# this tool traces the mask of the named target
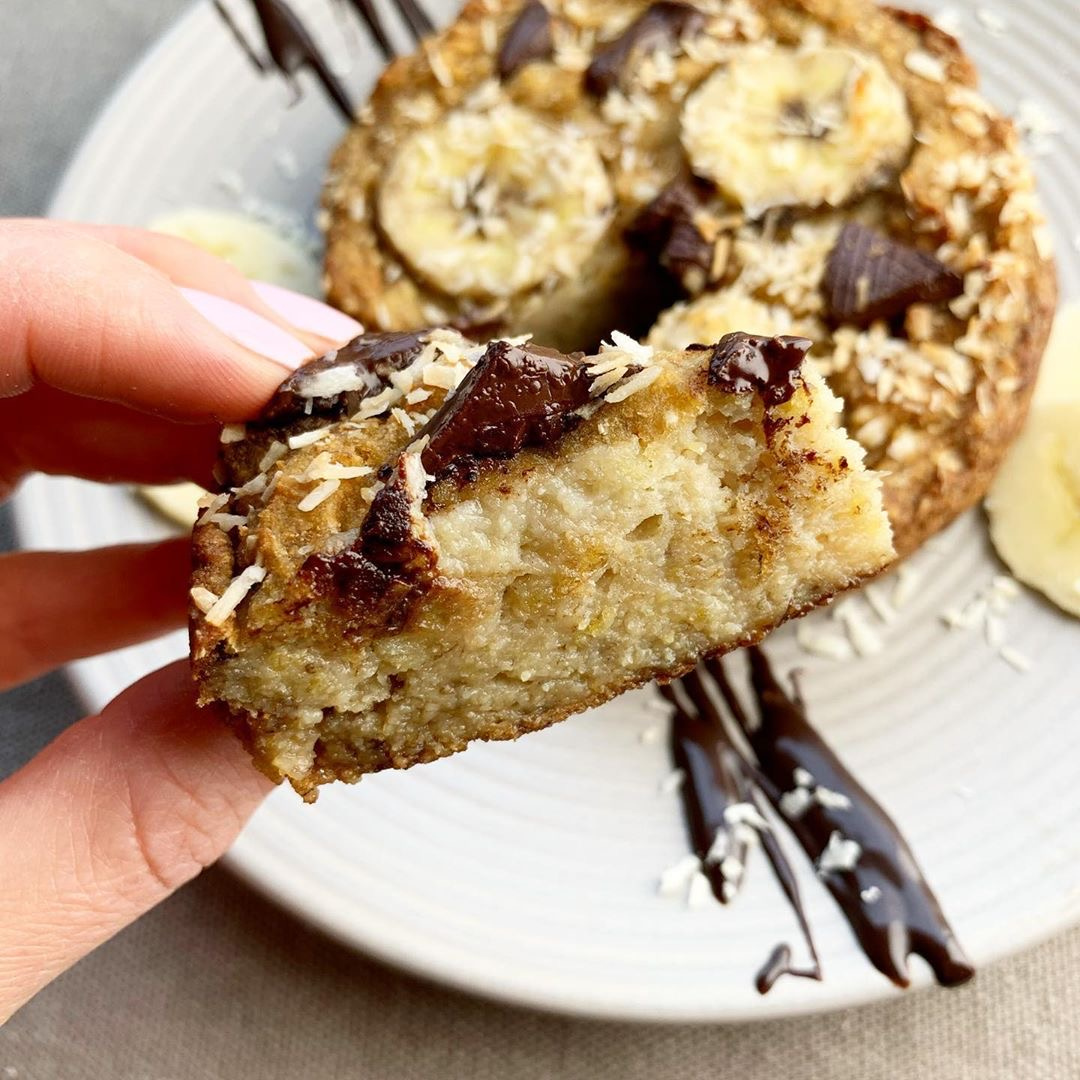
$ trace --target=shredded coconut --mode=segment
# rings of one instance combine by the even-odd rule
[[[331,429],[328,425],[327,427],[319,428],[288,437],[288,449],[295,450],[320,442],[331,434]]]
[[[687,896],[687,907],[692,909],[701,908],[707,904],[712,894],[709,879],[698,869],[690,878]]]
[[[659,879],[658,892],[664,896],[675,896],[688,886],[692,876],[700,871],[701,864],[697,856],[691,854],[685,856],[662,872]]]
[[[942,60],[923,50],[913,50],[904,57],[904,66],[914,74],[931,82],[942,83],[946,82],[946,69]]]
[[[267,570],[258,564],[247,568],[234,578],[221,596],[205,614],[205,619],[208,624],[220,627],[231,617],[239,605],[255,585],[262,582],[267,577]]]
[[[338,478],[323,480],[297,504],[298,511],[309,512],[323,503],[337,491],[341,483]]]
[[[195,586],[190,591],[191,600],[199,611],[204,614],[208,613],[218,601],[219,597],[210,590],[200,586]]]
[[[837,872],[845,872],[853,870],[862,854],[862,849],[858,842],[845,837],[838,831],[833,831],[825,849],[821,854],[817,862],[817,871],[820,876]]]
[[[611,391],[606,396],[606,402],[613,404],[625,400],[635,393],[651,385],[662,374],[659,367],[647,367],[627,379],[622,385]]]

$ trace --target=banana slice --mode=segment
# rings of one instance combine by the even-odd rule
[[[143,485],[136,489],[139,495],[155,511],[168,520],[188,530],[192,528],[200,513],[199,500],[208,493],[201,487],[193,483],[179,483],[168,485]]]
[[[1063,610],[1080,617],[1080,402],[1046,407],[1035,412],[1001,468],[986,501],[994,547],[1018,579],[1039,590]]]
[[[1029,418],[1021,435],[1011,449],[986,499],[991,537],[997,552],[1018,579],[1045,594],[1053,603],[1073,615],[1080,616],[1080,369],[1075,356],[1076,334],[1080,333],[1080,307],[1072,306],[1059,315],[1043,363]]]
[[[320,270],[314,259],[296,243],[287,239],[274,229],[245,215],[225,211],[196,208],[189,208],[156,218],[147,226],[152,230],[185,239],[231,263],[246,276],[270,282],[321,299]]]
[[[877,58],[849,49],[830,47],[802,50],[779,48],[747,50],[704,82],[688,99],[682,113],[682,141],[696,174],[712,180],[754,218],[775,206],[838,206],[873,182],[880,173],[900,165],[908,154],[913,134],[905,96]]]
[[[403,143],[382,183],[378,201],[379,222],[396,249],[418,275],[450,295],[492,299],[512,296],[553,276],[575,276],[609,224],[613,207],[612,189],[598,153],[585,139],[543,124],[515,106],[501,105],[484,114],[462,111],[450,113],[437,125],[415,133]]]
[[[647,337],[647,344],[657,349],[683,350],[692,344],[711,344],[719,341],[725,334],[738,331],[770,337],[791,334],[813,337],[816,327],[795,323],[787,308],[765,304],[736,289],[729,289],[704,294],[692,300],[674,305],[661,315]]]

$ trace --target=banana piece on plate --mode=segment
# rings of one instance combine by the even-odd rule
[[[682,141],[695,174],[710,179],[753,217],[780,206],[839,206],[872,184],[882,174],[899,166],[909,152],[913,132],[905,96],[878,58],[846,48],[748,50],[707,79],[687,100],[682,117]]]
[[[449,113],[436,126],[413,133],[399,149],[382,186],[378,203],[378,219],[386,236],[415,273],[449,294],[485,299],[511,296],[538,284],[554,273],[572,277],[610,223],[614,198],[603,163],[595,149],[585,141],[577,141],[512,104],[502,104],[485,113],[461,110]]]
[[[998,553],[1018,579],[1043,593],[1062,610],[1080,617],[1080,368],[1075,359],[1076,334],[1080,331],[1080,307],[1072,307],[1059,317],[1049,346],[1027,424],[1008,455],[986,499],[992,540]]]
[[[150,230],[185,239],[232,264],[247,277],[269,282],[321,299],[320,269],[313,257],[294,241],[286,238],[277,230],[246,215],[233,212],[193,207],[167,214],[152,220],[148,226]]]
[[[138,494],[150,507],[163,517],[187,530],[191,529],[200,513],[199,501],[208,493],[201,487],[193,483],[179,483],[167,485],[145,485],[135,488]]]

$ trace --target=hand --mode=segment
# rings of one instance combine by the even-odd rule
[[[354,320],[305,297],[249,282],[225,264],[185,242],[136,230],[0,220],[0,500],[30,471],[72,474],[97,480],[163,483],[186,478],[209,485],[221,422],[248,420],[267,400],[290,369],[361,332]],[[0,788],[0,1023],[47,982],[221,856],[271,786],[254,768],[216,710],[198,710],[186,661],[147,676],[95,716],[77,722]],[[75,553],[15,553],[0,556],[0,691],[72,660],[147,639],[184,624],[187,610],[188,541],[180,540]]]

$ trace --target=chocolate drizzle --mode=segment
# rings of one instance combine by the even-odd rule
[[[759,770],[770,781],[767,793],[776,806],[784,791],[795,786],[794,770],[803,769],[812,777],[816,789],[844,795],[849,805],[833,805],[834,800],[814,800],[802,814],[787,817],[789,827],[807,854],[816,864],[836,833],[860,846],[861,852],[851,870],[828,870],[820,874],[873,965],[901,988],[910,985],[908,957],[916,953],[929,963],[939,984],[956,987],[975,975],[908,845],[891,818],[851,774],[808,722],[801,695],[787,696],[760,648],[750,649],[751,680],[760,711],[760,725],[745,732],[758,759]]]
[[[307,416],[333,420],[355,412],[364,399],[379,393],[388,385],[390,375],[408,366],[422,350],[427,331],[362,334],[338,350],[299,368],[282,384],[262,413],[261,422],[279,424]],[[330,389],[336,384],[349,387],[332,393],[317,393],[322,385]]]
[[[801,380],[800,369],[806,354],[813,344],[806,338],[784,336],[771,338],[737,332],[725,335],[715,347],[709,365],[709,382],[726,392],[737,393],[758,391],[767,407],[781,404],[790,400]]]
[[[662,0],[652,5],[616,38],[603,46],[595,54],[585,74],[586,89],[595,96],[603,97],[617,86],[633,52],[637,50],[654,50],[666,44],[677,42],[682,37],[699,32],[705,25],[705,14],[695,7],[672,0]]]
[[[749,804],[760,813],[764,802],[752,768],[727,734],[722,716],[711,699],[699,674],[696,670],[678,681],[692,708],[686,709],[672,686],[660,686],[660,692],[674,709],[670,743],[675,764],[687,777],[681,791],[692,848],[699,857],[715,897],[724,905],[733,899],[742,880],[749,850],[744,835],[732,824],[730,807]],[[766,994],[782,974],[821,980],[821,966],[794,872],[776,836],[768,829],[757,833],[775,876],[793,910],[812,960],[808,968],[794,966],[790,945],[779,944],[761,970],[755,982],[760,993]],[[705,662],[716,680],[726,682],[718,661]],[[736,860],[738,873],[725,873],[728,858]]]
[[[508,80],[522,67],[528,63],[549,58],[553,51],[553,38],[550,12],[540,0],[527,0],[503,39],[496,60],[496,68],[502,81]]]
[[[939,303],[961,295],[964,287],[963,278],[931,255],[899,243],[882,233],[857,223],[847,223],[828,258],[823,280],[823,288],[829,313],[835,321],[864,325],[880,320],[891,320],[916,303]]]
[[[504,341],[494,341],[459,387],[417,436],[429,439],[421,455],[424,468],[438,479],[453,471],[468,473],[475,471],[476,459],[509,457],[526,446],[544,446],[558,439],[579,421],[575,411],[588,402],[590,380],[580,354],[567,355],[532,344],[516,346]]]
[[[215,7],[246,54],[259,71],[264,73],[275,67],[286,80],[298,101],[300,93],[296,78],[297,73],[306,67],[312,71],[348,123],[354,120],[354,107],[343,85],[334,74],[314,39],[295,12],[284,0],[250,0],[261,25],[269,62],[259,56],[246,40],[221,0],[214,0]]]
[[[928,961],[940,985],[956,987],[975,974],[901,833],[883,809],[856,780],[808,722],[801,696],[789,697],[778,682],[763,651],[753,646],[749,651],[752,687],[758,706],[759,720],[752,721],[741,705],[718,659],[704,662],[738,729],[747,740],[756,760],[752,762],[730,736],[697,671],[680,682],[697,710],[697,716],[685,712],[671,688],[661,691],[675,707],[672,732],[672,756],[687,775],[683,795],[692,844],[700,856],[707,829],[734,797],[766,798],[789,827],[843,913],[869,961],[901,988],[910,985],[908,958],[914,953]],[[811,970],[792,968],[790,946],[779,944],[758,974],[755,985],[764,994],[783,973],[821,976],[793,873],[783,857],[774,858],[769,842],[780,850],[775,835],[762,833],[763,846],[807,937],[815,963]],[[854,842],[857,857],[830,865],[821,856],[838,841]],[[792,792],[801,789],[803,797],[792,803]]]

